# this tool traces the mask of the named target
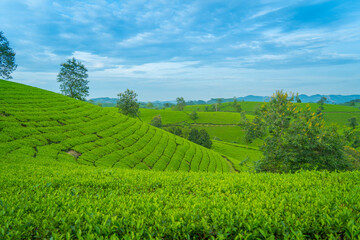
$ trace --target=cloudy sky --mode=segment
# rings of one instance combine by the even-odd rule
[[[191,1],[181,0],[89,0],[85,1],[73,0],[0,0],[0,31],[3,31],[15,52],[18,68],[13,74],[13,81],[27,84],[49,90],[59,92],[59,85],[55,80],[61,64],[73,56],[83,62],[89,71],[90,97],[113,97],[128,88],[136,91],[141,101],[170,100],[182,96],[187,100],[253,95],[272,95],[273,91],[281,89],[306,94],[360,94],[360,0],[354,0],[206,0]]]

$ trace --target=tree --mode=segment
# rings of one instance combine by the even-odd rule
[[[266,130],[267,134],[262,147],[264,158],[259,162],[258,166],[260,171],[283,172],[293,172],[302,169],[310,170],[312,169],[343,170],[348,168],[348,163],[344,157],[344,139],[339,135],[335,126],[330,127],[326,127],[322,114],[318,115],[311,111],[310,105],[303,109],[292,102],[294,98],[281,91],[277,91],[268,103],[265,103],[257,113],[255,118],[258,122],[252,122],[256,125],[263,124]]]
[[[86,67],[79,61],[74,58],[68,59],[66,63],[61,64],[61,68],[59,73],[57,77],[57,82],[61,83],[60,86],[61,93],[67,96],[77,99],[81,100],[85,100],[85,97],[89,95],[89,89],[88,85],[89,81],[87,80],[88,76]]]
[[[15,55],[16,55],[12,48],[9,45],[9,43],[6,37],[4,36],[2,31],[0,31],[0,77],[7,79],[12,79],[11,73],[16,70],[17,66],[15,63]]]
[[[297,103],[301,103],[302,102],[298,94],[296,94],[296,101]]]
[[[190,132],[188,137],[188,141],[189,140],[195,143],[203,146],[207,148],[211,148],[212,144],[212,142],[209,135],[206,131],[207,130],[201,129],[199,132],[197,129],[193,128]]]
[[[237,99],[235,95],[233,98],[233,103],[232,104],[234,108],[237,106]]]
[[[197,118],[198,120],[198,115],[196,111],[194,111],[196,110],[192,111],[189,115],[190,118],[195,121]]]
[[[242,109],[241,105],[240,104],[236,104],[235,107],[236,112],[241,113]]]
[[[221,98],[217,98],[215,106],[216,110],[216,112],[219,111],[221,106],[222,100]]]
[[[162,127],[162,122],[161,115],[156,115],[158,116],[154,116],[150,123],[150,125],[160,128]]]
[[[323,96],[321,98],[317,103],[321,104],[322,105],[327,102],[327,98]]]
[[[154,106],[152,102],[148,102],[146,105],[146,107],[151,109],[151,108],[155,107]]]
[[[357,121],[356,117],[351,117],[353,118],[349,118],[348,121],[349,122],[348,125],[352,128],[354,129],[359,125]]]
[[[119,112],[120,112],[125,115],[127,115],[131,117],[138,117],[139,111],[139,104],[136,98],[138,96],[137,95],[134,91],[127,89],[125,92],[121,93],[118,94],[119,99],[117,103],[117,107],[119,108]]]
[[[167,131],[178,136],[182,136],[182,129],[178,126],[173,126],[169,128],[168,127]]]
[[[321,98],[317,103],[321,104],[320,105],[317,111],[319,112],[320,111],[324,110],[324,106],[323,106],[325,102],[326,104],[327,98],[323,96],[322,98],[321,96]]]
[[[183,97],[179,97],[175,100],[177,101],[177,105],[176,105],[178,110],[183,111],[186,104],[185,101]]]

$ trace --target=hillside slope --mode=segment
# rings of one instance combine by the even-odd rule
[[[0,80],[0,161],[20,161],[34,159],[48,161],[75,161],[80,164],[111,167],[178,171],[194,171],[227,172],[232,171],[231,167],[226,160],[217,153],[207,149],[181,138],[137,120],[91,104],[73,99],[59,94],[12,82]]]

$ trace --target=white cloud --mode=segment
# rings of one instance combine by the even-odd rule
[[[249,19],[253,19],[267,15],[267,14],[275,12],[283,8],[280,7],[278,8],[267,8],[260,11],[256,13],[249,17]]]
[[[254,50],[262,48],[260,47],[261,45],[260,41],[252,41],[248,43],[244,42],[242,42],[235,44],[234,44],[229,47],[236,49],[250,49]]]
[[[120,42],[118,44],[119,46],[124,47],[135,47],[144,45],[148,44],[157,43],[160,41],[154,38],[154,34],[149,32],[145,32],[143,33],[139,33],[136,35]]]
[[[116,67],[119,63],[123,61],[123,60],[119,58],[115,58],[105,57],[90,53],[89,52],[75,51],[70,58],[74,57],[75,58],[83,62],[86,67],[90,70],[94,70],[106,68],[112,68]]]
[[[197,34],[186,36],[185,39],[187,39],[193,42],[202,43],[207,43],[214,42],[219,40],[224,37],[222,36],[217,36],[207,33],[209,34]]]

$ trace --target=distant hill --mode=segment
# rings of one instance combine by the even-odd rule
[[[360,95],[322,95],[318,94],[309,96],[308,95],[301,94],[299,97],[303,103],[315,103],[319,101],[323,97],[327,97],[327,103],[334,104],[341,104],[355,100],[360,99]],[[237,97],[237,101],[260,102],[269,101],[270,97],[268,96],[261,96],[250,95],[243,97]],[[117,98],[111,98],[106,97],[102,98],[97,98],[89,99],[96,103],[100,103],[106,106],[115,106],[117,102]],[[201,100],[192,100],[187,102],[187,106],[188,105],[212,104],[217,102],[217,98],[213,98],[207,101]],[[176,104],[176,101],[171,100],[169,101],[153,101],[154,107],[162,107],[166,103]],[[229,102],[233,101],[233,98],[221,98],[223,102]],[[146,104],[145,102],[141,102],[142,106]]]

